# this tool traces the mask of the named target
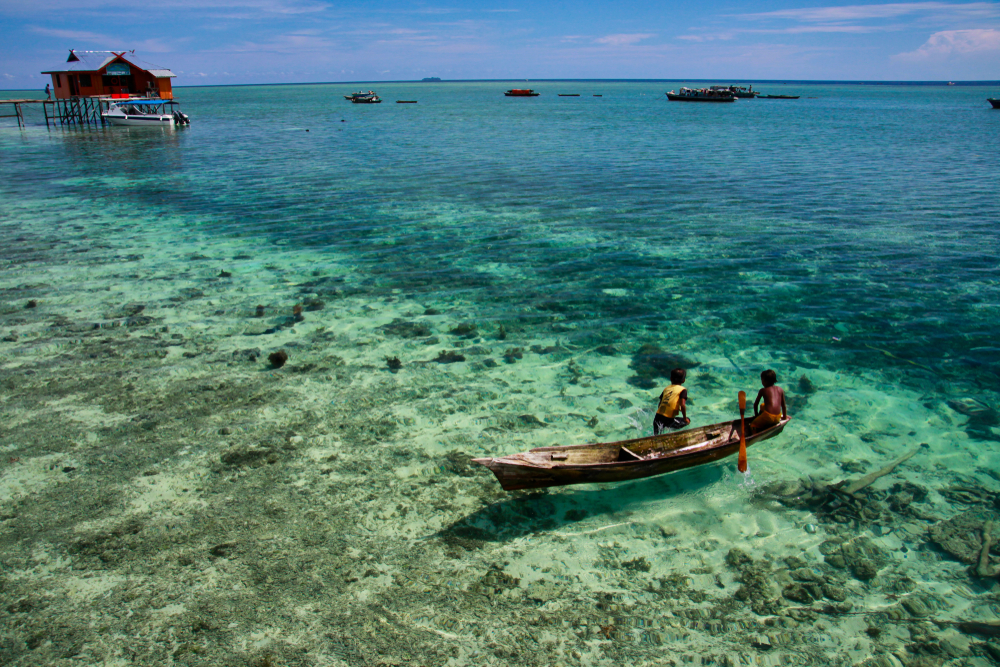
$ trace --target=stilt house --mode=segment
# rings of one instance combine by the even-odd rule
[[[164,99],[173,99],[171,81],[176,75],[170,71],[139,59],[130,51],[117,52],[111,51],[81,51],[71,50],[64,67],[41,73],[51,75],[54,99],[67,99],[75,97],[95,97],[100,96],[119,97],[140,96]]]

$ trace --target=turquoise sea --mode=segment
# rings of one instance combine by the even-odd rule
[[[799,95],[797,100],[740,100],[733,104],[671,104],[663,94],[685,83],[590,81],[336,84],[177,89],[176,96],[192,123],[187,128],[46,128],[39,110],[28,109],[28,127],[0,120],[0,602],[0,662],[5,664],[368,665],[991,665],[999,657],[1000,617],[1000,499],[1000,212],[1000,114],[984,100],[999,93],[988,87],[760,84],[763,93]],[[469,458],[649,434],[657,398],[674,366],[686,367],[693,425],[734,419],[739,389],[755,397],[762,369],[774,368],[794,419],[780,436],[750,449],[750,472],[737,473],[734,459],[649,480],[508,493]],[[353,105],[343,95],[376,89],[382,105]],[[529,85],[539,98],[505,98],[503,90]],[[281,368],[267,359],[279,349],[289,358]],[[849,483],[880,471],[854,492]]]

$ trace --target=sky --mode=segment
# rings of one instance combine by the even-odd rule
[[[1000,2],[914,2],[871,4],[842,4],[796,0],[781,2],[662,0],[430,0],[422,3],[397,0],[248,0],[237,5],[223,0],[0,0],[0,89],[41,89],[49,79],[39,72],[59,68],[70,50],[133,50],[145,60],[176,72],[175,86],[312,82],[410,80],[433,76],[445,79],[518,79],[591,78],[760,80],[765,79],[826,80],[1000,80]]]

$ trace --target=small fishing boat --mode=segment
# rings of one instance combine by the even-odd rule
[[[513,89],[505,91],[505,96],[520,97],[532,97],[539,96],[539,93],[534,92],[532,89]]]
[[[992,108],[996,109],[1000,109],[1000,99],[990,98],[986,100],[991,104]]]
[[[693,89],[682,87],[679,92],[671,91],[666,93],[669,101],[717,102],[734,102],[737,98],[731,91],[725,90],[697,89]]]
[[[120,126],[181,126],[190,124],[190,120],[187,115],[173,108],[178,104],[172,100],[152,99],[130,99],[111,102],[107,110],[102,112],[103,119],[110,124]]]
[[[768,94],[770,95],[765,95],[760,98],[762,99],[800,99],[800,96],[780,95],[772,95]]]
[[[378,104],[383,101],[376,95],[370,95],[372,96],[357,97],[351,100],[353,104]]]
[[[378,97],[374,91],[363,92],[365,91],[360,91],[358,92],[343,96],[347,101],[365,103],[365,101]]]
[[[736,453],[741,445],[738,433],[730,435],[731,423],[727,421],[693,429],[617,442],[535,448],[529,451],[500,457],[480,458],[471,460],[490,469],[505,491],[586,483],[605,483],[644,478],[716,461]],[[774,437],[780,433],[790,419],[784,419],[774,426],[746,438],[746,446]]]

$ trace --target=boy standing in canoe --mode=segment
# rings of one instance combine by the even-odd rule
[[[670,377],[671,385],[664,389],[661,396],[653,424],[654,435],[658,435],[667,429],[680,429],[690,424],[690,420],[686,416],[687,389],[682,386],[686,378],[686,370],[678,368],[673,370]],[[681,413],[681,419],[676,416]]]

